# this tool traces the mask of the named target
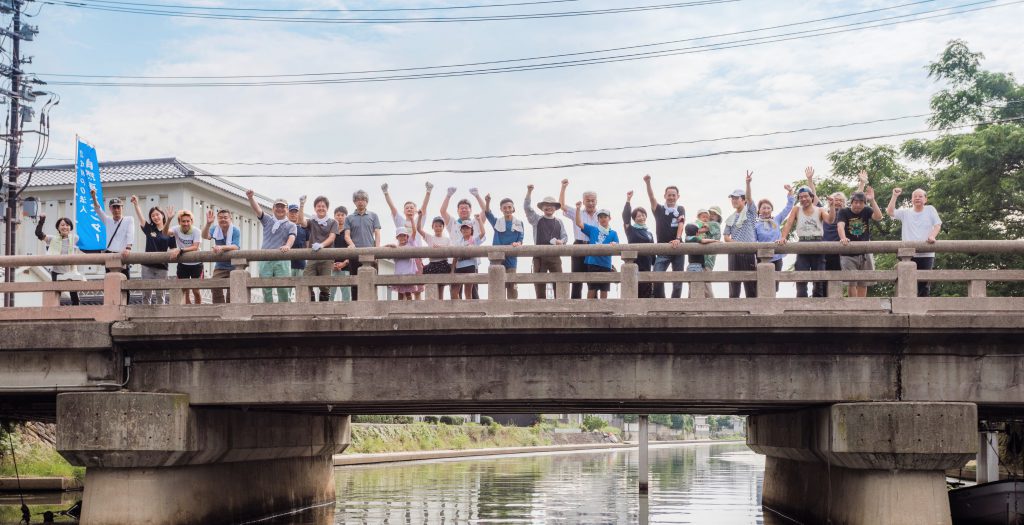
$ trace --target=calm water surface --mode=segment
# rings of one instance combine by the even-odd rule
[[[446,460],[378,466],[342,467],[336,471],[338,501],[334,508],[325,508],[273,521],[273,525],[382,524],[566,523],[571,524],[668,523],[712,523],[716,525],[778,523],[763,517],[760,502],[765,460],[740,444],[718,444],[654,447],[650,449],[651,472],[649,497],[642,498],[637,495],[638,450],[634,449],[562,454],[536,454],[472,460]]]

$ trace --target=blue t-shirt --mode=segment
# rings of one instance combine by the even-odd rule
[[[618,243],[619,241],[617,234],[614,230],[609,230],[607,234],[601,234],[599,228],[585,223],[581,231],[590,239],[590,244],[605,244]],[[612,268],[612,256],[587,256],[584,260],[585,264],[600,266],[608,268]]]
[[[292,248],[294,249],[305,248],[308,240],[308,230],[300,225],[296,225],[296,238]],[[298,269],[301,270],[306,268],[306,260],[291,260],[291,268],[294,270]]]
[[[524,239],[524,230],[522,222],[517,220],[507,221],[502,216],[502,220],[504,227],[502,232],[495,229],[493,237],[493,245],[510,245],[516,242],[523,243]],[[507,269],[513,269],[517,268],[517,257],[506,257],[502,265]],[[498,220],[492,212],[488,210],[485,215],[490,224],[495,227]]]
[[[214,237],[216,230],[221,229],[217,224],[211,226],[209,233],[213,239],[215,245],[223,246],[226,245],[233,245],[241,248],[240,241],[241,234],[239,228],[233,225],[230,226],[229,233],[222,239],[217,239]],[[233,268],[230,262],[216,262],[214,266],[215,269],[221,269],[232,270]]]

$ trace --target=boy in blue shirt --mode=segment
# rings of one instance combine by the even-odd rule
[[[576,203],[575,225],[590,239],[590,244],[618,244],[619,240],[616,232],[609,228],[611,213],[606,209],[599,210],[597,214],[598,220],[598,226],[583,224],[582,201]],[[588,272],[613,272],[612,256],[588,256],[583,260]],[[603,283],[588,283],[588,298],[599,298],[606,299],[611,283],[605,282]]]
[[[493,245],[522,246],[524,238],[524,225],[522,221],[514,217],[515,207],[513,201],[508,198],[501,199],[500,208],[502,215],[500,219],[493,214],[490,209],[491,195],[487,194],[484,200],[485,217],[494,230]],[[504,258],[503,265],[508,273],[517,273],[517,257],[508,256]],[[518,299],[518,293],[515,283],[506,283],[507,299]]]

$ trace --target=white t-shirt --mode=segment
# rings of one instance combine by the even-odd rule
[[[484,239],[482,239],[477,235],[475,234],[468,240],[461,236],[458,238],[451,241],[451,245],[458,247],[465,247],[478,246],[484,244]],[[461,268],[479,265],[479,258],[468,258],[466,259],[460,259],[456,261],[456,268]]]
[[[926,241],[928,238],[934,226],[942,224],[936,209],[930,205],[925,205],[921,212],[917,212],[912,208],[897,209],[895,212],[895,218],[901,222],[901,238],[905,241]],[[918,253],[916,257],[934,257],[936,253]]]
[[[427,247],[447,247],[451,245],[451,238],[444,236],[438,237],[433,235],[429,235],[422,238]],[[443,262],[447,260],[446,258],[443,257],[439,258],[431,258],[429,262]]]
[[[173,235],[176,243],[176,247],[180,249],[188,248],[194,245],[201,246],[202,239],[201,230],[193,225],[188,233],[182,233],[180,226],[171,227],[171,232]],[[183,262],[182,264],[190,266],[199,265],[203,263],[199,262]]]

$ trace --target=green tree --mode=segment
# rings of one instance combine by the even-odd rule
[[[971,51],[965,42],[956,40],[949,43],[939,58],[928,67],[929,77],[946,85],[931,100],[933,115],[929,123],[938,130],[950,132],[933,139],[908,140],[898,147],[860,145],[828,155],[834,174],[820,184],[820,193],[850,190],[859,169],[866,169],[880,205],[886,206],[894,187],[905,188],[903,200],[896,206],[905,205],[913,189],[920,188],[928,191],[929,204],[935,205],[943,220],[942,239],[1024,239],[1024,178],[1020,175],[1024,164],[1024,85],[1019,84],[1012,74],[984,71],[981,67],[982,54]],[[960,269],[998,269],[1023,267],[1024,256],[1003,254],[938,254],[937,268]],[[873,229],[872,238],[879,240],[900,239],[899,223],[886,218]],[[1024,283],[991,283],[988,290],[991,295],[1024,295]],[[935,295],[963,294],[964,283],[942,283],[933,287]],[[876,259],[878,269],[890,269],[896,264],[893,255]],[[890,285],[873,287],[872,295],[891,295]],[[966,126],[972,129],[965,133],[951,133]]]
[[[584,416],[582,421],[582,425],[586,430],[590,431],[601,430],[607,426],[607,422],[603,419],[596,415],[589,414]]]

